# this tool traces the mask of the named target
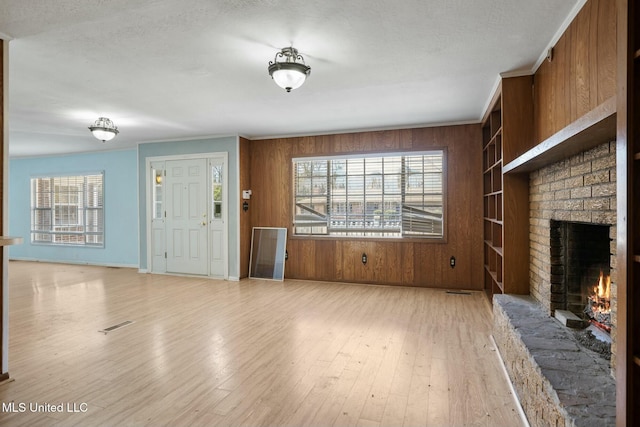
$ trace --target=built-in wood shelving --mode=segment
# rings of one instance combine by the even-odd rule
[[[483,138],[483,172],[484,234],[484,266],[485,270],[484,287],[488,295],[503,292],[502,273],[503,259],[502,244],[502,214],[503,210],[502,197],[502,125],[501,102],[499,97],[483,124],[482,130]]]
[[[616,137],[616,98],[612,97],[591,111],[564,128],[504,166],[504,173],[515,173],[530,172],[538,169],[589,149],[608,141],[613,141]]]
[[[528,177],[504,175],[504,163],[512,160],[519,153],[526,151],[528,141],[532,133],[532,76],[504,78],[482,122],[483,159],[484,247],[484,290],[490,298],[497,293],[528,294],[528,279],[529,253],[527,244],[523,244],[528,238],[529,209],[528,200]]]

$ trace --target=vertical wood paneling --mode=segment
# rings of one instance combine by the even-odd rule
[[[597,101],[598,106],[612,96],[616,96],[617,86],[617,39],[615,35],[617,28],[617,19],[616,8],[612,6],[610,1],[599,0],[599,15],[601,18],[598,22],[598,32],[599,36],[597,41],[598,63],[602,65],[597,68],[599,87]],[[612,26],[614,35],[608,36],[609,32],[612,32]]]
[[[479,125],[468,125],[431,128],[411,129],[274,139],[251,142],[251,180],[253,192],[250,211],[252,226],[266,226],[289,227],[289,258],[284,272],[287,278],[449,288],[481,289],[482,259],[482,237],[480,232],[482,224],[481,169],[481,137]],[[291,157],[352,153],[385,152],[444,148],[447,154],[446,242],[404,241],[399,240],[304,238],[292,235]],[[449,258],[453,255],[457,260],[456,268],[449,267]],[[368,255],[368,263],[364,266],[360,260],[363,252]]]
[[[8,130],[7,116],[8,112],[5,110],[8,104],[7,100],[9,89],[6,85],[7,79],[5,72],[9,67],[6,61],[8,55],[5,51],[7,42],[0,38],[0,148],[1,152],[0,171],[0,229],[3,235],[8,231],[8,224],[4,222],[8,212],[8,200],[5,199],[5,189],[9,186],[5,179],[7,176],[9,157],[9,141],[5,140]],[[7,281],[7,261],[4,247],[0,247],[0,281],[3,285],[0,294],[0,381],[9,378],[9,368],[6,362],[9,349],[9,336],[8,325],[4,323],[6,311],[8,308],[8,301],[6,300],[9,284]]]
[[[307,242],[314,247],[315,253],[314,262],[313,262],[315,269],[313,276],[318,277],[319,280],[328,281],[335,280],[336,275],[335,270],[336,266],[332,257],[328,257],[324,254],[331,254],[335,253],[336,241],[332,240],[323,240],[315,242]]]
[[[244,201],[240,195],[240,205],[239,209],[240,215],[240,260],[239,277],[242,278],[248,277],[251,239],[251,216],[250,211],[245,212],[242,207]],[[240,191],[251,189],[250,169],[251,165],[251,160],[250,141],[244,138],[239,139],[240,187]],[[248,200],[251,209],[252,200]]]
[[[415,249],[415,245],[410,245],[402,244],[401,247],[401,258],[402,280],[402,284],[407,285],[415,285],[415,258],[414,253]]]
[[[5,137],[4,133],[5,125],[5,113],[4,108],[6,104],[5,98],[4,75],[5,60],[4,47],[5,41],[0,38],[0,159],[3,159],[0,163],[0,230],[4,233],[4,226],[3,221],[5,201],[4,197],[4,156]],[[8,378],[8,367],[4,365],[4,360],[5,354],[8,350],[5,345],[6,340],[5,333],[5,329],[7,325],[4,324],[4,299],[6,296],[8,285],[5,280],[4,267],[4,262],[0,262],[0,362],[0,381]],[[0,260],[4,259],[4,248],[0,247]]]
[[[554,47],[552,62],[544,61],[535,73],[534,130],[534,138],[531,142],[532,146],[549,137],[615,95],[616,89],[616,11],[610,0],[589,0]]]
[[[502,80],[502,108],[503,116],[508,115],[508,121],[503,117],[502,125],[503,155],[503,160],[504,164],[508,163],[525,152],[532,146],[531,137],[533,129],[532,80],[532,76],[516,77],[506,78]]]
[[[590,13],[592,1],[586,3],[582,11],[577,15],[575,23],[576,39],[574,45],[576,50],[575,57],[576,68],[575,71],[575,92],[577,97],[576,110],[577,117],[580,117],[590,110],[589,95],[590,97],[590,89],[598,90],[590,87],[589,73],[590,69],[589,58],[590,50],[589,50],[590,22]]]
[[[603,2],[599,0],[595,1],[592,0],[589,18],[588,46],[587,50],[589,54],[588,62],[589,66],[589,108],[587,112],[598,106],[599,81],[598,62],[598,41],[600,38],[599,29],[599,4]]]
[[[4,179],[5,175],[5,163],[7,160],[7,149],[8,141],[5,141],[5,128],[7,124],[5,121],[5,108],[7,104],[5,97],[5,67],[9,68],[5,61],[5,41],[0,38],[0,146],[2,153],[0,164],[0,229],[4,235],[5,229],[5,225],[4,221],[5,213],[4,209],[8,202],[4,198],[4,189],[6,185]],[[5,301],[6,291],[9,285],[6,279],[5,268],[6,264],[3,260],[0,264],[0,282],[2,282],[2,288],[0,291],[0,381],[9,378],[9,367],[5,365],[4,361],[8,351],[8,330],[7,326],[4,322],[7,301]],[[4,248],[0,246],[0,261],[5,259]]]

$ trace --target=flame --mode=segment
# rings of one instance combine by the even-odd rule
[[[592,311],[600,313],[610,313],[610,295],[611,279],[609,275],[605,276],[601,270],[598,283],[593,289],[593,295],[589,298],[592,304]]]
[[[594,289],[594,293],[597,297],[601,299],[603,298],[609,300],[610,298],[610,290],[611,280],[608,274],[605,279],[603,272],[601,270],[600,273],[598,284]]]

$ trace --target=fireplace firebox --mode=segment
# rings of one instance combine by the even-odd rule
[[[610,253],[611,243],[609,226],[605,225],[551,220],[550,225],[551,279],[551,310],[569,310],[587,322],[592,323],[609,333],[611,326],[610,301]]]

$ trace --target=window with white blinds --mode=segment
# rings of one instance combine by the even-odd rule
[[[38,244],[65,245],[99,247],[104,247],[104,214],[103,191],[103,173],[85,175],[41,177],[31,178],[31,242]]]
[[[397,153],[381,155],[299,158],[293,158],[294,235],[358,236],[367,237],[413,237],[442,238],[444,226],[444,170],[445,154],[443,149],[423,152]]]

